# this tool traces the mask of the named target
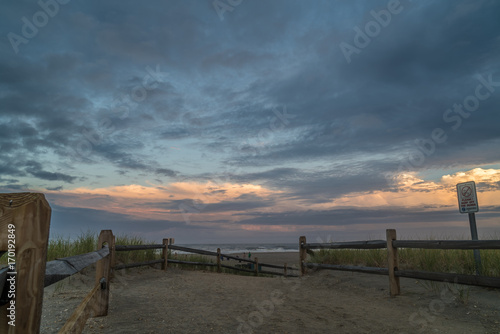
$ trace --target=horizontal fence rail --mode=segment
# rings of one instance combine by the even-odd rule
[[[298,277],[298,275],[290,274],[289,275],[287,270],[297,270],[299,269],[287,266],[272,265],[274,264],[259,263],[258,261],[253,260],[222,253],[203,250],[180,246],[172,245],[168,245],[168,250],[176,250],[191,253],[209,256],[217,257],[219,263],[211,263],[205,262],[203,263],[168,259],[168,262],[171,263],[193,265],[202,265],[221,268],[231,269],[237,271],[266,274],[277,275],[285,275],[291,277]],[[252,269],[221,264],[219,260],[223,258],[235,260],[241,262],[245,262],[249,264],[253,264],[256,269]],[[283,272],[265,271],[258,268],[265,267],[283,270],[287,272],[287,273]]]
[[[290,266],[259,263],[258,261],[223,253],[210,251],[181,246],[172,245],[173,239],[164,239],[164,244],[148,245],[114,245],[114,251],[131,251],[157,249],[164,249],[164,259],[162,259],[135,263],[114,265],[112,269],[118,270],[162,263],[166,269],[165,263],[184,265],[202,266],[211,267],[217,267],[219,272],[222,268],[230,269],[235,271],[239,271],[259,274],[281,275],[291,277],[298,277],[298,275],[289,272],[299,269]],[[216,257],[218,263],[202,262],[196,262],[165,258],[167,256],[166,249],[173,251],[180,251],[193,254]],[[230,259],[240,262],[245,262],[248,266],[252,265],[254,268],[227,265],[220,263],[223,258]],[[283,272],[261,270],[264,267],[282,270]]]
[[[150,245],[115,245],[115,251],[133,251],[142,250],[157,249],[161,249],[165,248],[165,245],[163,244],[154,244]]]
[[[79,272],[85,268],[97,262],[110,254],[109,248],[106,246],[101,249],[96,251],[74,256],[62,258],[47,262],[46,266],[44,284],[44,288],[58,282]],[[5,284],[7,279],[9,268],[5,266],[5,268],[0,269],[0,291],[3,291],[2,295],[7,295],[7,284]],[[8,300],[0,299],[0,305],[4,305]]]
[[[309,243],[301,245],[302,248],[311,250],[314,249],[381,249],[387,247],[387,242],[384,240],[372,240],[370,241],[359,241],[343,242],[321,243]]]
[[[221,267],[224,268],[231,269],[236,271],[249,272],[253,273],[256,271],[251,269],[241,267],[237,267],[226,265],[221,264]]]
[[[475,275],[467,275],[451,273],[444,273],[410,270],[403,270],[399,269],[399,262],[398,249],[410,248],[423,249],[457,249],[461,250],[500,249],[500,240],[396,240],[396,230],[390,229],[386,231],[387,236],[387,240],[356,241],[344,242],[318,243],[307,243],[304,236],[300,237],[299,244],[301,271],[302,275],[306,274],[307,269],[322,269],[348,271],[384,275],[389,275],[390,296],[398,295],[400,292],[399,277],[420,279],[486,287],[495,288],[500,288],[500,278]],[[306,262],[307,254],[315,254],[310,250],[314,249],[387,249],[387,268],[369,267],[345,265],[310,263]]]
[[[224,257],[225,257],[225,258],[237,260],[243,262],[251,263],[255,263],[255,261],[253,260],[248,259],[244,258],[242,258],[230,255],[222,254],[220,255]],[[280,268],[282,268],[281,266]]]
[[[169,259],[168,261],[169,263],[182,264],[191,265],[206,266],[210,266],[215,267],[218,265],[215,263],[195,262],[191,261],[175,260]]]
[[[173,245],[168,245],[168,249],[182,251],[196,254],[212,256],[218,256],[218,253],[204,250],[200,250],[191,248]]]
[[[370,267],[357,266],[343,265],[317,264],[318,263],[305,263],[305,266],[309,268],[334,270],[345,271],[357,272],[375,274],[384,275],[388,275],[388,268]]]
[[[471,275],[467,275],[448,273],[441,273],[421,271],[409,270],[395,270],[395,276],[401,277],[421,279],[429,280],[446,282],[459,284],[479,286],[485,287],[496,288],[500,288],[500,278],[490,277]]]
[[[113,269],[115,270],[119,270],[129,268],[133,268],[143,266],[152,265],[162,263],[165,261],[162,259],[157,259],[159,260],[154,260],[141,262],[126,264],[115,265]]]
[[[102,259],[110,254],[109,246],[105,246],[99,250],[85,254],[62,258],[47,262],[45,276],[45,287],[46,287],[75,274],[78,272]]]
[[[393,240],[393,247],[400,248],[409,248],[432,249],[458,249],[462,250],[485,249],[500,249],[500,241],[496,240]]]

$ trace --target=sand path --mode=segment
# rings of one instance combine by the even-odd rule
[[[302,278],[256,277],[174,269],[165,272],[150,267],[118,271],[111,288],[109,316],[90,319],[83,333],[351,333],[500,333],[500,291],[474,287],[470,288],[466,306],[459,300],[456,288],[451,292],[438,283],[434,289],[425,288],[422,283],[411,279],[402,279],[402,295],[392,299],[388,296],[387,277],[347,272],[319,271]],[[93,275],[77,275],[67,284],[47,288],[45,292],[42,333],[56,333],[91,287]]]

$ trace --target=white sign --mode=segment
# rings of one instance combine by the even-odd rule
[[[478,212],[479,210],[477,198],[475,182],[473,180],[468,182],[460,183],[456,185],[457,189],[458,200],[459,208],[460,213],[467,213]]]

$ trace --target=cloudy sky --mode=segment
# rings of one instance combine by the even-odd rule
[[[112,229],[117,234],[137,234],[151,241],[173,236],[177,243],[296,242],[301,234],[312,240],[349,240],[384,237],[386,228],[396,228],[402,236],[455,235],[469,236],[467,215],[459,214],[455,184],[473,179],[477,185],[480,211],[477,215],[479,235],[500,235],[500,40],[499,1],[488,0],[277,1],[224,0],[132,1],[7,0],[1,3],[0,94],[0,192],[44,192],[52,208],[51,235],[74,235],[90,230]]]

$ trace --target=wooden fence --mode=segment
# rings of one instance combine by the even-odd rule
[[[2,294],[0,302],[0,332],[8,334],[26,334],[39,333],[41,320],[44,287],[70,276],[91,264],[96,263],[96,275],[94,287],[64,325],[59,333],[80,333],[89,315],[100,316],[107,315],[109,295],[109,276],[111,268],[110,251],[114,239],[110,230],[103,230],[98,239],[98,250],[90,253],[59,259],[54,261],[46,262],[51,209],[43,194],[33,193],[15,193],[13,194],[0,194],[0,254],[7,253],[8,257],[8,266],[0,271],[0,286]]]
[[[60,330],[59,333],[81,333],[89,316],[106,316],[108,312],[110,281],[114,270],[157,264],[161,263],[162,270],[166,270],[168,262],[185,265],[200,265],[217,267],[218,273],[223,268],[260,274],[299,276],[289,273],[296,268],[259,263],[258,258],[254,260],[240,258],[221,253],[219,248],[216,252],[212,252],[173,245],[175,239],[163,239],[163,244],[151,245],[115,245],[115,238],[111,230],[101,230],[96,251],[46,262],[51,209],[43,194],[37,193],[10,193],[0,195],[0,255],[8,253],[8,266],[0,270],[0,334],[38,334],[40,329],[44,288],[70,276],[95,263],[96,267],[95,282],[93,287]],[[150,249],[162,249],[162,258],[157,260],[116,265],[116,251],[126,251],[147,250]],[[217,263],[180,261],[175,259],[168,259],[168,250],[174,250],[217,257]],[[220,257],[232,259],[251,264],[254,269],[223,265]],[[283,272],[263,271],[262,266],[282,270]]]
[[[154,249],[162,249],[162,259],[135,263],[125,264],[113,265],[114,270],[117,270],[161,263],[164,270],[167,268],[168,263],[175,264],[198,266],[213,267],[217,267],[217,272],[221,272],[223,268],[239,271],[254,273],[257,275],[261,274],[278,275],[293,277],[299,276],[290,272],[298,268],[289,267],[286,263],[282,266],[264,263],[260,263],[257,257],[253,260],[242,258],[228,254],[222,254],[220,248],[215,252],[174,245],[174,238],[164,239],[162,244],[150,245],[115,245],[114,252]],[[180,260],[168,258],[168,250],[172,251],[180,251],[193,254],[216,257],[216,263],[210,262],[197,262]],[[235,260],[249,264],[249,267],[225,265],[221,263],[224,258],[228,260]],[[282,270],[282,272],[261,270],[262,267],[272,268]]]
[[[277,275],[292,277],[297,277],[299,276],[290,272],[297,268],[289,267],[285,262],[283,266],[261,263],[256,256],[253,260],[242,258],[228,254],[222,254],[219,247],[216,252],[201,250],[185,247],[178,246],[170,244],[168,247],[169,250],[174,250],[203,255],[208,256],[213,256],[217,259],[216,263],[206,263],[192,262],[173,259],[169,259],[168,262],[172,263],[190,265],[204,265],[217,267],[217,271],[221,273],[221,268],[231,269],[235,271],[252,272],[256,275],[262,274]],[[246,268],[242,266],[237,267],[229,265],[225,265],[221,263],[223,258],[244,262],[250,265],[250,266]],[[261,270],[262,267],[277,269],[281,272]]]
[[[216,267],[219,273],[223,268],[260,274],[296,276],[290,273],[292,267],[261,263],[257,258],[252,260],[221,253],[220,248],[213,252],[174,245],[174,239],[164,239],[161,245],[115,245],[115,238],[111,230],[102,230],[99,236],[97,250],[93,252],[46,262],[51,209],[43,194],[29,193],[18,193],[14,194],[0,194],[0,254],[8,253],[8,266],[0,271],[0,333],[13,334],[39,334],[40,328],[44,287],[70,276],[96,262],[96,272],[94,286],[61,329],[59,333],[81,333],[89,316],[106,316],[108,311],[110,279],[114,270],[161,263],[163,270],[167,270],[168,263],[178,264]],[[399,270],[398,248],[457,249],[500,249],[500,240],[478,241],[409,241],[397,240],[395,230],[387,230],[387,240],[318,244],[308,244],[305,237],[299,237],[301,274],[305,274],[308,268],[343,270],[389,275],[391,297],[400,293],[399,277],[405,277],[450,282],[500,288],[500,278],[404,270]],[[382,268],[306,263],[307,253],[315,249],[340,249],[340,248],[363,249],[387,248],[388,268]],[[136,263],[116,265],[116,251],[146,250],[147,249],[162,249],[162,259]],[[217,263],[184,261],[168,258],[169,249],[208,256],[216,256]],[[221,264],[221,258],[236,260],[251,265],[254,269]],[[262,266],[280,270],[280,272],[261,270]],[[9,325],[10,321],[15,321],[15,326]]]
[[[471,240],[397,240],[395,229],[388,229],[386,232],[386,240],[359,241],[343,242],[321,243],[306,243],[306,236],[300,236],[299,241],[301,275],[306,274],[308,268],[350,271],[389,276],[390,295],[393,296],[400,294],[400,285],[399,278],[402,277],[454,283],[496,288],[500,288],[500,278],[471,275],[467,275],[448,273],[442,273],[399,269],[399,260],[398,249],[403,248],[438,249],[460,249],[464,250],[477,249],[500,249],[500,240],[489,240],[485,241]],[[312,263],[306,262],[307,254],[312,254],[314,249],[387,249],[387,268],[355,266]]]

